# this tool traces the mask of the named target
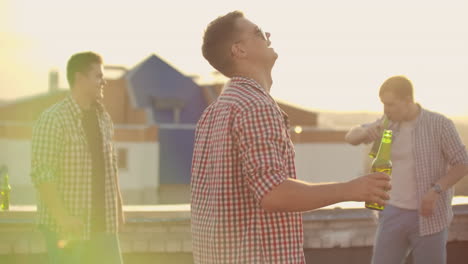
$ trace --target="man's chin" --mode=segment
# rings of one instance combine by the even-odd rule
[[[272,61],[273,66],[278,58],[278,54],[273,50]]]
[[[276,61],[277,57],[278,59],[278,53],[273,49],[275,48],[271,48],[271,50]]]

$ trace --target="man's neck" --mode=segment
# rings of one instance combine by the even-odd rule
[[[71,94],[74,99],[80,108],[80,109],[85,111],[90,109],[91,106],[94,101],[94,99],[89,97],[82,93],[80,93],[80,89],[77,87],[76,87],[72,90]]]
[[[415,120],[419,115],[420,111],[420,106],[418,104],[414,103],[412,103],[412,105],[410,107],[410,111],[409,111],[407,116],[404,121],[408,121],[407,122]]]
[[[244,77],[249,78],[254,80],[263,88],[269,93],[273,82],[272,79],[271,73],[271,69],[269,70],[247,69],[249,70],[243,71],[238,71],[232,75],[235,76]]]

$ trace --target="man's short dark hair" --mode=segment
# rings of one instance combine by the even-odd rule
[[[103,59],[99,54],[89,51],[87,52],[83,52],[72,55],[68,61],[67,66],[67,78],[70,88],[72,89],[74,85],[75,79],[75,74],[78,72],[82,73],[86,73],[89,69],[91,65],[96,63],[99,64],[103,64]]]
[[[405,98],[409,97],[413,100],[413,86],[411,82],[407,77],[403,76],[399,75],[401,76],[394,76],[389,78],[381,85],[379,93],[380,97],[383,93],[387,92],[391,92],[396,96],[401,99],[405,99]]]
[[[205,59],[217,70],[226,76],[231,78],[232,72],[232,66],[231,47],[235,39],[234,39],[236,31],[235,23],[238,18],[244,17],[243,13],[239,11],[234,11],[222,16],[218,17],[209,24],[206,29],[203,38],[202,52]]]

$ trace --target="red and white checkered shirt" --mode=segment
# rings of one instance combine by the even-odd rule
[[[418,205],[420,205],[423,197],[426,192],[431,189],[431,185],[436,182],[441,178],[447,175],[450,166],[454,166],[458,164],[463,164],[468,165],[468,155],[465,147],[460,138],[452,121],[443,115],[421,108],[421,112],[416,121],[414,129],[412,130],[413,156],[415,163],[416,193]],[[453,187],[442,193],[436,203],[433,215],[429,217],[419,216],[419,232],[421,236],[433,234],[441,231],[450,225],[453,215],[451,203],[454,193]],[[398,137],[398,123],[394,124],[390,122],[390,129],[394,130],[395,137]],[[375,121],[380,123],[380,120]],[[368,126],[369,124],[363,125]]]
[[[294,150],[289,133],[288,117],[278,106],[272,97],[255,81],[240,77],[233,77],[217,100],[205,110],[197,125],[192,165],[191,200],[193,252],[195,263],[283,263],[304,263],[302,215],[298,213],[266,212],[260,207],[260,201],[273,187],[278,185],[288,178],[296,178],[294,160]]]
[[[70,94],[62,101],[45,110],[36,122],[33,130],[31,176],[35,187],[48,181],[57,184],[57,190],[69,214],[80,218],[83,222],[85,227],[77,238],[90,239],[91,212],[92,202],[92,167],[91,154],[89,149],[85,132],[82,125],[82,111]],[[106,232],[113,233],[117,232],[119,219],[121,211],[121,202],[117,179],[117,168],[116,155],[112,141],[113,133],[113,126],[110,116],[104,110],[103,105],[98,105],[101,110],[97,110],[99,126],[101,131],[104,155],[105,173],[105,202]],[[53,231],[61,233],[61,228],[40,199],[38,199],[38,224],[46,226]]]

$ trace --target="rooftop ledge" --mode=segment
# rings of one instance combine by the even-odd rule
[[[174,205],[124,205],[124,212],[127,220],[119,234],[123,253],[146,253],[166,255],[184,253],[187,257],[192,251],[192,245],[190,221],[190,204],[178,204]],[[311,249],[361,248],[365,247],[369,248],[373,245],[376,226],[374,211],[365,209],[363,203],[355,202],[343,202],[303,214],[304,224],[304,248]],[[31,205],[15,205],[5,212],[0,212],[0,262],[2,262],[1,255],[15,254],[40,253],[45,252],[45,245],[41,235],[35,229],[36,207]],[[455,216],[449,231],[449,242],[460,243],[468,243],[468,197],[456,197],[453,201],[453,207]],[[182,263],[182,261],[176,261],[173,263]],[[367,254],[371,254],[369,250]]]
[[[124,211],[128,225],[133,223],[152,222],[161,222],[190,221],[190,204],[175,204],[173,205],[124,205]],[[321,221],[325,220],[354,219],[363,219],[372,218],[374,211],[365,209],[363,202],[342,202],[309,212],[304,214],[304,220],[311,221],[317,220]],[[0,223],[33,223],[36,212],[36,205],[11,205],[9,211],[0,211]],[[453,199],[452,205],[455,215],[468,215],[468,196],[458,196]]]

